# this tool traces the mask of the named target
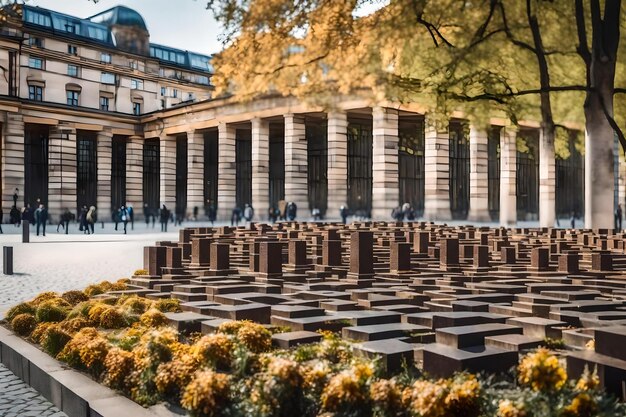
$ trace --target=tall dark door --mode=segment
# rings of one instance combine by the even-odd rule
[[[88,208],[96,205],[97,201],[97,138],[95,132],[77,130],[77,200],[78,210],[85,205]]]
[[[580,152],[576,145],[579,132],[570,132],[567,145],[569,156],[565,158],[557,156],[556,161],[556,214],[560,217],[571,217],[573,212],[577,217],[583,216],[584,208],[584,157]]]
[[[251,131],[246,129],[236,129],[236,206],[243,209],[246,204],[251,204],[252,200],[252,162]]]
[[[113,136],[112,141],[111,181],[111,209],[116,210],[122,205],[126,203],[126,144],[127,138],[123,136]]]
[[[399,204],[409,203],[413,208],[417,216],[423,215],[424,207],[424,191],[425,187],[424,172],[424,141],[425,137],[424,122],[423,118],[414,117],[408,118],[402,117],[399,121],[399,143],[398,147],[399,179]]]
[[[48,154],[49,132],[48,126],[27,124],[25,127],[24,171],[25,189],[23,190],[24,204],[30,203],[33,208],[37,199],[41,199],[42,202],[47,203],[48,199]]]
[[[488,205],[490,217],[493,221],[499,219],[500,201],[500,135],[501,127],[492,127],[488,133]]]
[[[284,124],[272,123],[271,122],[269,132],[269,190],[270,206],[277,206],[278,201],[285,199],[285,159]],[[257,208],[265,210],[267,208]]]
[[[218,183],[218,129],[212,129],[204,133],[204,199],[205,207],[212,205],[217,209]]]
[[[371,217],[372,199],[372,128],[371,121],[361,120],[350,120],[347,131],[348,149],[348,208],[357,216]]]
[[[518,133],[516,161],[517,162],[516,179],[517,211],[518,220],[537,220],[539,215],[539,141],[539,132],[535,130],[525,130]]]
[[[328,191],[327,172],[328,152],[327,129],[327,125],[325,121],[307,120],[305,128],[307,142],[308,176],[308,192],[309,210],[319,209],[322,216],[326,216]]]
[[[188,154],[188,141],[186,135],[176,136],[176,193],[175,214],[184,216],[187,208],[187,188]]]
[[[156,210],[160,207],[160,146],[158,137],[153,139],[147,139],[144,141],[143,152],[143,195],[144,203],[148,205],[149,209]]]
[[[466,219],[469,209],[470,164],[469,141],[468,125],[459,121],[451,121],[449,127],[449,185],[450,207],[452,218],[462,220]]]

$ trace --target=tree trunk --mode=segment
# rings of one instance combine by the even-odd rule
[[[614,225],[614,209],[613,205],[614,191],[614,137],[615,133],[607,118],[605,111],[612,116],[613,112],[613,94],[614,64],[607,65],[593,59],[591,67],[591,76],[593,80],[594,90],[588,92],[585,107],[586,128],[585,149],[585,228],[605,228],[612,229]]]

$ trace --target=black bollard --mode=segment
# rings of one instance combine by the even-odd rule
[[[3,249],[3,273],[6,275],[12,275],[13,273],[13,247],[11,246],[4,246]]]
[[[29,221],[27,220],[22,220],[22,243],[29,243]]]

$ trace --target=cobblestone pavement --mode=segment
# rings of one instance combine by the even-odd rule
[[[0,417],[68,417],[62,412],[40,395],[33,389],[24,383],[4,366],[0,363]]]

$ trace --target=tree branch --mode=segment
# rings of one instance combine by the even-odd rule
[[[611,115],[607,108],[603,98],[601,95],[598,95],[599,100],[604,114],[609,124],[616,134],[621,145],[623,150],[626,151],[626,138],[623,132],[615,120]]]

